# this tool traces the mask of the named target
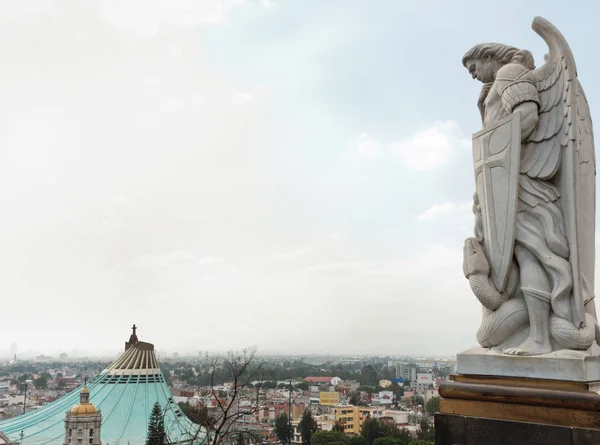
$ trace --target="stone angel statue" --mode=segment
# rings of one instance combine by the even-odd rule
[[[462,62],[474,79],[484,83],[478,101],[483,129],[472,136],[476,189],[474,197],[475,237],[465,240],[463,269],[473,291],[483,306],[483,322],[476,336],[482,347],[500,349],[504,354],[523,355],[538,355],[562,349],[586,350],[600,339],[594,300],[595,243],[595,161],[592,125],[588,104],[578,77],[572,52],[562,34],[547,20],[536,16],[531,28],[547,42],[549,52],[542,67],[535,69],[533,55],[528,51],[497,43],[475,45],[464,56]]]

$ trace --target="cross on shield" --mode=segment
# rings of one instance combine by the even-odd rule
[[[481,210],[485,251],[490,267],[492,281],[500,292],[504,291],[508,278],[513,255],[516,225],[516,221],[521,142],[520,115],[518,111],[473,135],[473,154],[476,188]]]

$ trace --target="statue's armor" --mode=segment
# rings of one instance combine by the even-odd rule
[[[511,114],[517,106],[526,102],[533,102],[539,106],[539,94],[532,77],[532,72],[520,64],[510,63],[499,69],[496,78],[484,103],[484,128]],[[524,206],[535,207],[541,202],[553,202],[558,200],[559,196],[558,190],[551,182],[536,178],[529,174],[521,174],[519,178],[519,211],[524,211]],[[521,153],[522,158],[532,155],[531,150],[524,148]],[[560,249],[560,254],[567,255],[564,249]]]
[[[498,71],[495,80],[484,102],[484,120],[483,124],[484,128],[504,118],[513,112],[514,108],[519,105],[526,102],[534,102],[539,105],[538,91],[531,78],[531,71],[521,65],[512,63],[504,66]]]

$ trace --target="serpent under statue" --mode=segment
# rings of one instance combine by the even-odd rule
[[[538,355],[562,349],[586,350],[600,337],[594,302],[595,242],[595,162],[592,126],[588,104],[578,79],[573,54],[561,33],[545,19],[535,18],[532,27],[548,44],[549,52],[543,65],[536,70],[532,53],[498,43],[476,45],[463,56],[463,64],[472,76],[483,83],[478,103],[484,129],[473,135],[473,149],[476,189],[474,200],[475,237],[466,239],[464,249],[464,273],[483,308],[483,320],[476,337],[483,348],[496,348],[510,355]],[[520,333],[520,344],[508,341]]]
[[[529,323],[527,308],[523,296],[519,294],[517,289],[519,277],[517,265],[511,268],[507,289],[504,293],[499,292],[491,281],[489,265],[480,242],[474,238],[469,238],[465,241],[463,271],[470,284],[472,290],[482,305],[482,322],[477,334],[477,340],[482,347],[493,347],[501,344]],[[586,314],[586,327],[577,329],[573,323],[554,315],[550,315],[550,327],[552,336],[560,346],[569,349],[586,349],[590,347],[594,340],[600,340],[600,331],[595,320],[590,314]],[[508,297],[514,295],[513,299]]]

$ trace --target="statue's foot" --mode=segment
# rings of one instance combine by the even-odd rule
[[[552,347],[549,340],[545,342],[540,342],[531,338],[529,338],[518,347],[504,349],[502,352],[508,355],[522,355],[520,356],[538,355],[547,353],[552,352]]]

